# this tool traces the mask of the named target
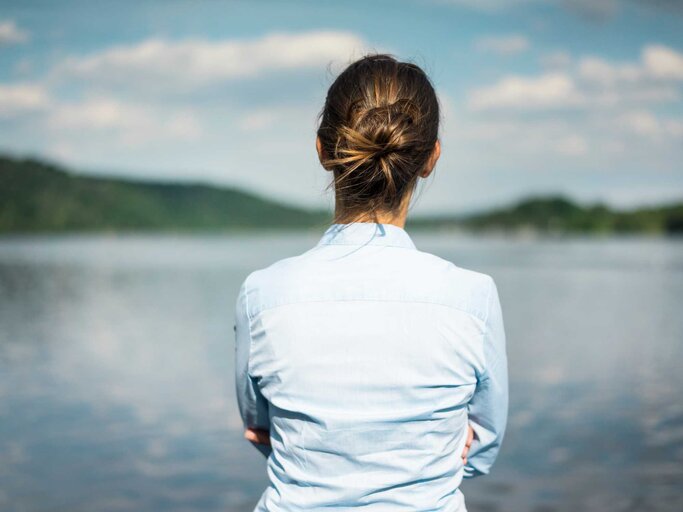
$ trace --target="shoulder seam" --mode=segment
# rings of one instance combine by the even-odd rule
[[[482,327],[485,327],[485,320],[481,318],[474,313],[465,309],[447,303],[423,300],[405,299],[371,298],[351,298],[347,299],[341,298],[319,299],[296,300],[280,303],[265,307],[256,313],[259,314],[269,310],[284,306],[317,302],[338,302],[365,301],[375,301],[380,302],[384,301],[389,302],[420,303],[436,305],[458,311],[470,316],[482,323]]]

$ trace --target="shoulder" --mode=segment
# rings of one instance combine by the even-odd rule
[[[488,315],[490,298],[495,289],[495,282],[489,274],[460,266],[452,261],[428,252],[418,251],[425,262],[425,268],[430,269],[434,272],[434,280],[439,279],[443,283],[440,287],[443,291],[443,299],[453,306],[471,314],[483,322]]]
[[[264,267],[258,268],[249,272],[242,282],[240,287],[239,294],[240,298],[244,298],[249,305],[250,314],[255,314],[260,308],[259,304],[264,301],[264,297],[276,295],[278,290],[286,290],[292,287],[292,281],[296,280],[296,276],[305,274],[305,269],[302,263],[306,253],[280,259]]]
[[[289,280],[298,273],[303,272],[305,268],[303,265],[306,253],[280,259],[266,266],[251,271],[244,280],[243,285],[248,288],[262,290],[273,286],[277,287],[277,284]]]

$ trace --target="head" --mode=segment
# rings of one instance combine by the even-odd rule
[[[425,72],[415,64],[399,61],[389,54],[370,54],[352,63],[335,79],[328,91],[324,107],[320,113],[316,144],[320,162],[334,176],[329,186],[334,186],[336,203],[334,222],[342,223],[360,221],[389,222],[383,219],[405,218],[412,195],[419,179],[430,175],[440,155],[440,143],[438,137],[440,114],[439,102],[434,88]]]

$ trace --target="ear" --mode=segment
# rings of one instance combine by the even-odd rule
[[[426,178],[430,175],[434,168],[441,154],[440,141],[441,140],[437,139],[432,153],[424,169],[420,174],[421,177]]]
[[[332,171],[332,168],[329,168],[324,164],[324,160],[328,157],[327,156],[322,146],[322,144],[319,136],[316,136],[316,149],[318,154],[319,160],[323,168],[327,171]]]
[[[319,136],[316,136],[316,148],[318,155],[321,165],[324,158],[324,153],[321,142]]]

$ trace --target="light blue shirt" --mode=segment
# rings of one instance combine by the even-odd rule
[[[464,512],[466,508],[460,486],[462,479],[488,473],[497,456],[504,435],[508,408],[508,382],[504,327],[497,288],[491,276],[459,267],[451,262],[417,248],[406,230],[393,224],[361,223],[331,224],[314,248],[250,273],[241,286],[235,309],[235,338],[236,388],[239,410],[245,427],[270,429],[271,446],[255,445],[266,457],[269,482],[254,511],[305,511],[362,509],[366,511]],[[461,459],[469,422],[476,432],[466,466]]]

